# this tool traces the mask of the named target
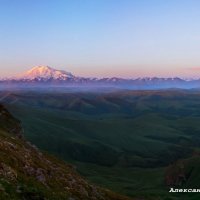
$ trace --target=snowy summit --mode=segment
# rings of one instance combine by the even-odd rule
[[[39,79],[44,79],[49,80],[47,79],[60,80],[65,80],[75,77],[69,72],[67,72],[63,70],[57,70],[48,66],[37,66],[26,72],[21,75],[18,76],[17,79],[32,80],[36,79],[41,80]]]

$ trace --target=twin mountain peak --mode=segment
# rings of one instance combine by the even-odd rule
[[[34,67],[28,71],[24,73],[23,74],[16,77],[18,79],[34,80],[35,79],[52,79],[57,80],[55,79],[64,80],[71,78],[73,78],[76,76],[74,76],[69,72],[67,72],[63,70],[59,70],[52,68],[48,66],[38,66]]]

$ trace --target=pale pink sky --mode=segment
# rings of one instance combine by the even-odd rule
[[[200,77],[200,38],[200,14],[199,10],[200,6],[200,1],[196,0],[169,0],[165,1],[157,0],[113,0],[58,0],[60,1],[39,0],[27,1],[2,1],[0,8],[0,77],[11,76],[26,71],[37,65],[47,65],[58,69],[62,69],[70,72],[76,75],[90,77],[113,77],[113,76],[130,78],[134,77],[151,76],[173,77],[177,76],[182,77]]]

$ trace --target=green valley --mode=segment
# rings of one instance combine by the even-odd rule
[[[200,137],[199,133],[200,129],[199,123],[200,119],[200,92],[197,90],[164,90],[135,91],[110,89],[110,90],[96,92],[92,91],[55,90],[55,91],[20,91],[1,92],[2,100],[5,105],[17,118],[21,120],[24,131],[25,137],[40,148],[74,164],[79,172],[90,181],[99,185],[129,196],[133,197],[149,199],[198,199],[198,193],[191,196],[187,194],[169,194],[169,189],[171,186],[178,187],[192,187],[197,188],[200,184],[195,178],[191,178],[191,176],[200,177],[198,171],[188,169],[193,169],[193,163],[196,163],[194,167],[197,168],[199,157]],[[179,180],[179,165],[177,162],[185,167],[182,173],[185,177],[185,181]]]

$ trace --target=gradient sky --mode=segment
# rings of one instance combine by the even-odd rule
[[[69,71],[76,75],[85,76],[95,76],[99,77],[106,76],[134,77],[141,76],[182,76],[187,77],[200,76],[200,0],[0,0],[0,76],[8,76],[25,71],[36,65],[48,65],[52,67]]]

